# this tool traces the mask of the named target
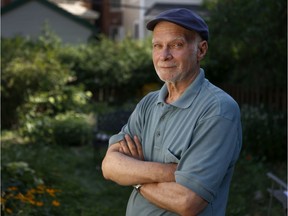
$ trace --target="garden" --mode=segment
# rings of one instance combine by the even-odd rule
[[[2,215],[44,216],[64,216],[125,215],[126,204],[132,188],[120,186],[103,178],[101,170],[101,162],[107,147],[107,143],[97,144],[94,133],[99,126],[99,116],[121,110],[131,111],[139,100],[149,91],[158,89],[161,85],[155,73],[151,59],[151,38],[138,41],[128,37],[121,41],[115,42],[103,36],[86,44],[75,45],[63,44],[48,26],[44,26],[42,35],[36,40],[20,37],[1,39],[1,209]],[[208,55],[203,64],[208,79],[217,85],[224,82],[233,85],[240,84],[244,87],[258,86],[267,89],[277,86],[287,90],[287,1],[276,1],[262,0],[261,6],[257,0],[219,0],[204,4],[210,12],[209,26],[211,38]],[[268,214],[270,197],[267,190],[272,184],[266,174],[270,171],[287,183],[287,111],[273,108],[266,103],[258,104],[240,104],[243,130],[243,148],[233,176],[227,210],[227,215],[263,216]],[[283,206],[274,198],[270,215],[283,215]]]

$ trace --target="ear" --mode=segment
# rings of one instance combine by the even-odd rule
[[[205,56],[208,50],[208,42],[205,40],[204,40],[198,43],[198,45],[197,52],[198,50],[197,55],[197,61],[200,62]]]

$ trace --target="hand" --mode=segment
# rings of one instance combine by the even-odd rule
[[[134,158],[140,160],[144,160],[144,154],[143,156],[142,146],[140,142],[138,137],[136,136],[134,136],[133,141],[130,136],[126,134],[124,140],[120,141],[120,147],[119,152],[120,152],[126,155]]]

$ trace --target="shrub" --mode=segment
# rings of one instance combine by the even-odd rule
[[[61,204],[57,199],[56,194],[61,191],[46,186],[41,178],[38,178],[35,171],[29,167],[28,163],[21,161],[17,162],[11,162],[4,165],[1,170],[1,178],[2,182],[1,189],[1,214],[5,215],[5,213],[16,215],[53,215],[53,211]]]
[[[13,126],[17,126],[18,122],[16,110],[26,102],[36,92],[48,91],[59,88],[67,83],[69,78],[69,72],[67,67],[59,62],[57,58],[57,52],[54,50],[47,51],[34,46],[32,42],[23,40],[17,39],[11,39],[12,42],[16,40],[15,48],[9,39],[3,41],[4,46],[1,51],[12,58],[5,57],[3,60],[1,82],[1,97],[3,106],[1,110],[2,118],[2,123],[4,128],[10,128]],[[15,50],[17,55],[9,54]]]
[[[206,4],[213,5],[209,10],[209,17],[208,21],[210,38],[209,41],[209,50],[207,54],[205,66],[208,78],[215,83],[221,83],[224,81],[249,86],[274,87],[272,86],[286,87],[287,83],[287,0],[281,0],[276,1],[266,0],[223,0],[211,1],[205,0]],[[269,34],[269,40],[266,39]]]
[[[49,91],[39,91],[31,94],[25,103],[17,109],[17,113],[20,121],[24,122],[28,119],[34,117],[45,115],[52,116],[69,111],[73,111],[79,113],[87,113],[91,111],[93,107],[89,104],[92,94],[92,93],[88,91],[85,92],[83,88],[79,86],[62,86],[61,88],[53,89]]]
[[[18,130],[20,135],[26,140],[32,143],[43,144],[52,144],[54,143],[53,130],[52,124],[53,124],[52,120],[54,120],[50,117],[45,115],[35,117],[31,117],[27,115],[27,117]]]
[[[72,112],[66,112],[68,113],[59,114],[54,117],[50,117],[45,115],[33,117],[26,121],[20,129],[20,133],[24,138],[28,139],[30,143],[45,144],[57,144],[67,146],[77,146],[91,143],[92,139],[93,119],[90,115]]]
[[[242,116],[243,138],[243,149],[257,157],[274,161],[279,160],[286,160],[286,147],[287,133],[286,135],[287,127],[286,119],[287,115],[284,113],[280,113],[274,112],[267,110],[263,107],[243,106],[241,110]]]
[[[69,113],[57,115],[53,121],[53,133],[56,144],[68,146],[77,146],[91,143],[92,139],[92,128],[91,124],[89,124],[88,120],[88,116],[84,114],[74,113],[69,112]]]
[[[71,113],[87,113],[91,111],[91,107],[89,103],[88,103],[91,97],[91,93],[87,91],[85,93],[82,87],[70,86],[61,86],[63,87],[48,91],[39,91],[34,93],[30,95],[25,103],[17,109],[17,112],[19,120],[19,131],[22,136],[27,138],[33,143],[52,144],[55,140],[53,126],[58,122],[55,122],[55,116],[56,116],[69,111]]]
[[[99,96],[99,101],[103,101],[116,102],[120,103],[137,96],[137,94],[146,83],[153,83],[159,80],[155,72],[151,57],[151,38],[141,41],[132,40],[131,38],[127,38],[121,41],[116,42],[105,37],[100,37],[99,41],[74,47],[70,46],[63,47],[59,53],[59,58],[62,63],[69,66],[70,68],[75,74],[74,84],[84,84],[86,89],[94,93],[95,99]]]

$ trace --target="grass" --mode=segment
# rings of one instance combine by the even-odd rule
[[[91,146],[86,146],[71,148],[56,146],[51,146],[20,144],[9,144],[2,142],[1,150],[2,158],[2,165],[14,161],[24,161],[28,163],[32,169],[36,171],[38,176],[42,178],[46,184],[61,190],[59,199],[61,204],[59,207],[59,215],[79,216],[112,215],[124,215],[124,214],[131,187],[121,187],[112,182],[104,180],[100,168],[100,159],[104,153],[104,148],[101,152],[97,160],[94,159],[94,155]]]
[[[60,205],[53,214],[44,214],[42,215],[97,216],[125,215],[126,205],[131,191],[131,187],[123,187],[111,182],[105,180],[102,175],[100,167],[101,161],[105,153],[105,147],[98,151],[95,159],[92,146],[70,147],[53,146],[21,144],[20,140],[12,136],[8,139],[3,136],[1,145],[2,165],[15,161],[26,161],[32,169],[36,171],[37,175],[43,179],[45,184],[61,190],[59,197]],[[243,153],[237,165],[231,186],[230,195],[227,211],[227,215],[256,216],[267,215],[269,196],[265,189],[272,183],[266,178],[266,172],[271,170],[282,178],[286,180],[286,163],[270,164]],[[282,206],[274,199],[272,215],[282,215]],[[32,215],[23,213],[20,215]]]

